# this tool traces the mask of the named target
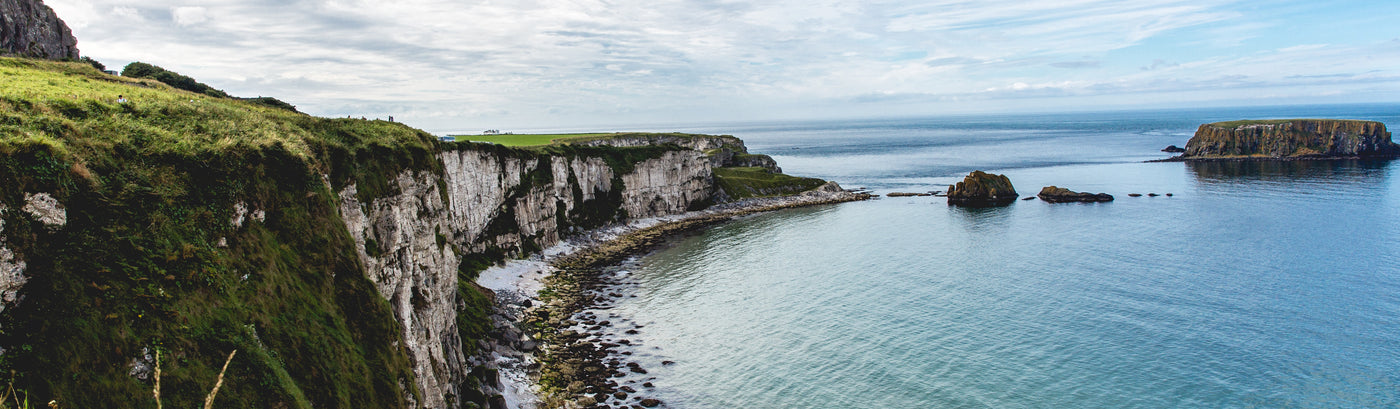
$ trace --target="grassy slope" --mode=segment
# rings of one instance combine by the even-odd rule
[[[499,135],[465,135],[453,136],[459,141],[466,141],[490,143],[513,147],[520,147],[549,145],[557,140],[579,138],[584,138],[610,135],[612,134],[594,133],[589,134],[521,134]]]
[[[392,192],[383,177],[406,168],[433,169],[436,142],[426,133],[388,122],[316,118],[261,106],[178,91],[152,81],[135,81],[101,74],[87,65],[0,58],[0,203],[10,210],[3,212],[5,244],[29,264],[23,302],[0,313],[0,369],[17,370],[16,387],[29,391],[34,402],[57,400],[61,407],[155,407],[149,383],[127,375],[132,361],[148,348],[163,350],[163,401],[166,407],[199,407],[230,349],[239,349],[218,398],[218,407],[404,407],[400,386],[414,383],[389,306],[373,289],[338,218],[331,188],[320,177],[328,173],[334,186],[355,182],[367,198]],[[26,193],[48,192],[67,206],[68,224],[60,229],[47,228],[20,210]],[[230,227],[235,202],[266,211],[266,221]],[[131,102],[116,103],[119,94]]]
[[[718,187],[735,200],[744,198],[778,196],[794,194],[813,189],[827,183],[821,179],[797,177],[778,173],[773,173],[767,169],[759,167],[731,167],[714,169],[715,180]]]
[[[688,138],[701,137],[713,138],[720,137],[738,140],[730,136],[723,136],[677,133],[616,132],[617,133],[585,133],[563,134],[522,134],[500,135],[465,135],[453,136],[457,141],[487,142],[512,147],[537,147],[550,145],[573,144],[590,141],[634,137],[654,137],[658,136]]]
[[[1220,122],[1206,124],[1209,126],[1227,129],[1231,129],[1251,125],[1276,125],[1300,121],[1321,121],[1345,123],[1365,123],[1371,121],[1353,120],[1323,119],[1271,119],[1267,120],[1240,120]]]

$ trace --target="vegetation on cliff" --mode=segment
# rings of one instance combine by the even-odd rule
[[[15,385],[39,401],[55,400],[64,407],[153,407],[150,354],[162,350],[162,399],[168,407],[194,407],[202,402],[229,351],[239,349],[218,398],[221,407],[406,407],[417,392],[391,309],[362,272],[352,241],[336,214],[334,189],[355,182],[366,196],[384,195],[393,188],[383,179],[404,169],[435,169],[436,140],[426,133],[389,122],[317,118],[259,105],[176,90],[160,82],[105,75],[87,64],[0,58],[0,204],[4,243],[28,267],[21,299],[0,312],[0,370],[16,370]],[[66,225],[50,226],[21,210],[30,194],[48,193],[66,208]]]
[[[1181,159],[1220,159],[1243,158],[1279,159],[1365,157],[1392,157],[1400,154],[1400,147],[1392,142],[1390,133],[1382,123],[1371,121],[1322,119],[1282,119],[1278,120],[1248,120],[1221,122],[1201,125],[1186,146]]]
[[[455,140],[489,143],[512,147],[538,147],[550,145],[583,145],[595,142],[605,142],[611,140],[622,140],[627,139],[644,141],[636,145],[660,145],[665,143],[650,143],[651,140],[670,139],[680,140],[691,139],[715,139],[719,138],[732,140],[732,143],[743,144],[737,138],[730,136],[724,136],[680,133],[617,132],[611,133],[579,133],[557,134],[502,134],[480,135],[460,135],[454,136]]]
[[[0,240],[7,262],[24,263],[23,282],[0,282],[0,288],[19,288],[20,300],[5,303],[0,311],[0,369],[16,370],[16,386],[38,399],[75,407],[152,407],[154,352],[162,355],[162,402],[172,406],[194,406],[203,399],[229,351],[239,349],[219,394],[220,407],[405,407],[426,401],[419,387],[396,313],[367,277],[359,251],[379,258],[380,246],[369,238],[359,245],[341,217],[339,192],[354,184],[355,199],[364,204],[401,194],[396,176],[411,172],[443,175],[442,155],[461,150],[533,164],[503,196],[510,204],[559,185],[555,160],[601,163],[611,175],[611,189],[583,192],[569,171],[573,207],[557,202],[556,232],[580,231],[628,219],[623,179],[654,159],[673,156],[705,168],[695,175],[710,176],[705,157],[677,143],[713,145],[739,156],[743,143],[735,138],[650,133],[673,143],[631,145],[556,144],[520,149],[477,143],[440,143],[432,135],[392,122],[318,118],[260,104],[176,88],[158,80],[107,75],[86,64],[0,58]],[[523,232],[513,205],[499,207],[474,243],[451,243],[460,258],[456,324],[467,353],[489,334],[490,296],[472,283],[480,269],[501,259],[538,251],[547,241]],[[805,190],[819,181],[769,174],[766,168],[736,169],[731,176],[752,195]],[[35,196],[54,199],[67,219],[55,227],[26,209]],[[468,389],[438,401],[484,405],[488,398]],[[491,383],[490,372],[477,367],[465,381]],[[708,194],[684,205],[699,209],[709,204]],[[450,240],[438,232],[439,248]]]
[[[722,197],[729,200],[738,200],[747,198],[781,196],[796,194],[822,186],[826,181],[814,178],[797,177],[775,172],[769,169],[761,167],[727,167],[714,169],[715,184],[722,193]]]

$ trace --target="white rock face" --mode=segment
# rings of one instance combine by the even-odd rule
[[[393,179],[399,193],[361,204],[355,185],[338,192],[340,213],[357,245],[357,251],[379,293],[389,301],[400,324],[423,398],[421,407],[448,408],[446,395],[463,396],[459,389],[470,369],[456,325],[458,255],[483,251],[488,245],[506,249],[550,247],[561,240],[559,206],[568,212],[613,190],[614,172],[601,157],[547,158],[549,181],[539,180],[540,160],[505,157],[483,152],[463,150],[439,154],[445,169],[441,179],[429,172],[406,172]],[[639,218],[682,213],[693,202],[709,199],[712,172],[702,152],[680,150],[636,165],[635,172],[621,176],[624,186],[622,206],[630,217]],[[511,214],[512,231],[483,238],[494,219]],[[529,190],[519,190],[527,182]],[[582,194],[576,199],[575,188]]]
[[[26,205],[21,209],[30,214],[47,226],[52,227],[61,227],[66,225],[66,209],[54,198],[47,193],[39,193],[35,194],[25,194]]]
[[[16,256],[5,244],[3,215],[9,210],[4,206],[0,204],[0,312],[19,300],[19,291],[28,280],[23,274],[26,268],[26,263],[20,260],[16,260]]]
[[[623,207],[631,218],[642,218],[684,213],[693,202],[707,199],[710,195],[712,169],[707,158],[700,151],[675,151],[667,153],[662,157],[637,164],[634,172],[623,176],[623,183],[627,187],[623,194]]]
[[[459,260],[449,247],[437,245],[437,236],[449,219],[435,176],[427,172],[405,172],[392,181],[401,190],[400,194],[377,199],[370,203],[360,203],[356,197],[357,188],[351,185],[339,193],[341,215],[356,243],[358,256],[365,265],[368,277],[390,305],[403,330],[402,335],[414,369],[418,388],[424,392],[421,405],[432,408],[446,408],[446,395],[461,396],[458,386],[464,381],[467,370],[460,340],[456,328],[456,268]]]

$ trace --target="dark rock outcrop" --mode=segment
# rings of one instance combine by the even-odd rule
[[[1048,186],[1043,188],[1036,197],[1044,201],[1051,203],[1082,202],[1107,202],[1115,200],[1113,196],[1105,193],[1097,193],[1077,192],[1067,189],[1054,186]]]
[[[1315,159],[1369,157],[1394,157],[1400,154],[1400,146],[1392,143],[1391,134],[1383,123],[1371,121],[1315,119],[1294,119],[1290,120],[1242,121],[1223,122],[1201,125],[1179,158],[1183,160],[1204,159]]]
[[[949,205],[954,205],[974,207],[999,206],[1009,204],[1017,199],[1018,195],[1008,178],[1003,175],[988,174],[979,170],[969,174],[963,181],[949,187],[947,195]]]
[[[1169,146],[1161,150],[1162,152],[1173,153],[1182,153],[1186,152],[1186,149],[1179,147],[1175,145],[1169,145]]]
[[[53,59],[79,59],[79,51],[76,46],[77,41],[66,24],[58,17],[54,11],[40,0],[0,0],[0,54],[11,54],[29,57]]]

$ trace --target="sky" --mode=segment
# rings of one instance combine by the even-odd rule
[[[317,116],[388,117],[436,133],[575,127],[580,130],[624,130],[597,127],[654,124],[1266,105],[1400,102],[1400,1],[1060,0],[513,0],[509,1],[381,0],[46,0],[74,31],[81,53],[116,69],[137,60],[182,73],[238,96],[274,96]]]

